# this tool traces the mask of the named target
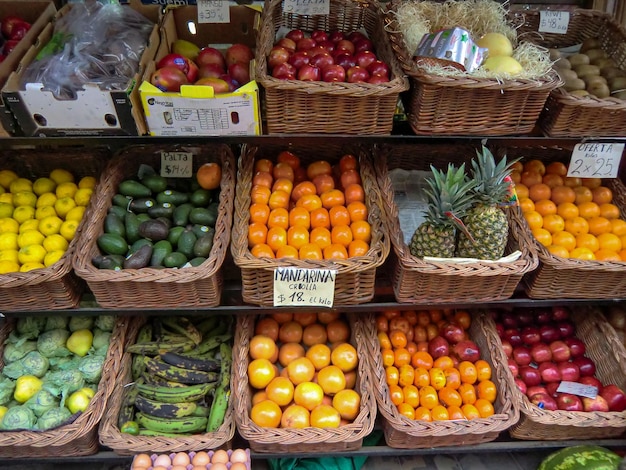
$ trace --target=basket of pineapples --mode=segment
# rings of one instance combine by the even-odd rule
[[[391,148],[376,148],[374,157],[377,167],[378,181],[383,199],[384,217],[393,249],[393,286],[396,300],[405,303],[483,302],[511,298],[523,276],[537,267],[538,261],[531,239],[524,234],[515,238],[512,233],[521,231],[515,214],[519,209],[512,199],[510,176],[513,162],[503,158],[498,161],[486,147],[476,148],[469,144],[451,146],[447,143],[396,144]],[[467,162],[456,165],[450,162]]]

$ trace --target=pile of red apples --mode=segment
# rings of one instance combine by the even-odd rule
[[[31,24],[20,17],[15,15],[5,15],[0,21],[0,31],[1,33],[0,42],[1,49],[0,58],[1,63],[13,50],[30,29]]]

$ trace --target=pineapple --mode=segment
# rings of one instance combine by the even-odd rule
[[[496,164],[494,156],[484,145],[482,151],[477,151],[477,159],[472,160],[472,177],[475,182],[474,192],[476,205],[470,209],[463,221],[468,232],[459,234],[456,256],[461,257],[495,260],[502,257],[507,243],[509,226],[507,217],[500,206],[506,199],[509,191],[509,183],[504,180],[511,172],[514,161],[508,163],[505,156]],[[473,239],[469,238],[466,233],[470,234]]]
[[[426,180],[429,186],[426,192],[428,199],[428,207],[424,222],[415,230],[410,243],[410,251],[413,256],[422,257],[426,256],[435,257],[454,257],[457,229],[463,216],[473,203],[473,196],[471,190],[475,185],[473,181],[468,180],[465,170],[465,163],[458,168],[449,163],[447,173],[438,170],[431,165],[433,176]]]

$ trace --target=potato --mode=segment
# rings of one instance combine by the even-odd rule
[[[588,64],[584,64],[576,67],[574,69],[579,77],[579,78],[583,78],[584,76],[591,75],[600,75],[600,70],[598,66]]]
[[[566,91],[583,90],[585,89],[585,83],[582,79],[578,78],[574,79],[565,81],[564,88]]]
[[[572,66],[568,59],[561,57],[554,63],[554,67],[558,69],[570,69],[573,67]]]
[[[569,92],[572,95],[582,97],[587,97],[590,95],[588,91],[586,90],[576,90]]]
[[[559,75],[564,81],[571,80],[579,78],[575,71],[570,69],[558,69],[557,72]]]
[[[614,77],[608,81],[609,87],[611,91],[626,90],[626,77]]]
[[[595,60],[608,57],[605,51],[601,49],[591,49],[586,52],[586,54],[589,58],[591,64],[593,64],[594,60]]]
[[[549,54],[550,60],[556,61],[557,60],[560,58],[561,58],[561,51],[557,49],[551,48],[553,49],[549,49]]]
[[[610,81],[613,78],[626,76],[626,72],[616,67],[608,67],[601,70],[601,75]]]
[[[600,48],[602,47],[601,41],[597,38],[588,38],[583,41],[580,51],[581,52],[583,53],[589,50]]]
[[[584,82],[585,82],[587,90],[591,85],[598,84],[598,83],[606,85],[608,85],[607,79],[603,77],[598,75],[587,75],[583,77],[581,77]]]
[[[590,62],[589,57],[585,54],[580,53],[572,55],[568,58],[574,70],[577,66],[582,65],[589,64]]]
[[[610,91],[609,87],[605,84],[600,83],[591,87],[588,87],[587,90],[590,94],[594,95],[599,98],[606,98],[610,96]]]

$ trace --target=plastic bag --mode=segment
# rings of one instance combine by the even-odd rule
[[[28,83],[42,83],[45,91],[50,91],[58,99],[74,99],[85,83],[96,84],[103,90],[125,90],[139,68],[139,63],[154,24],[130,7],[123,7],[117,2],[87,0],[72,4],[70,11],[56,22],[53,37],[38,55],[36,60],[27,67],[22,77],[21,86],[24,89]]]

